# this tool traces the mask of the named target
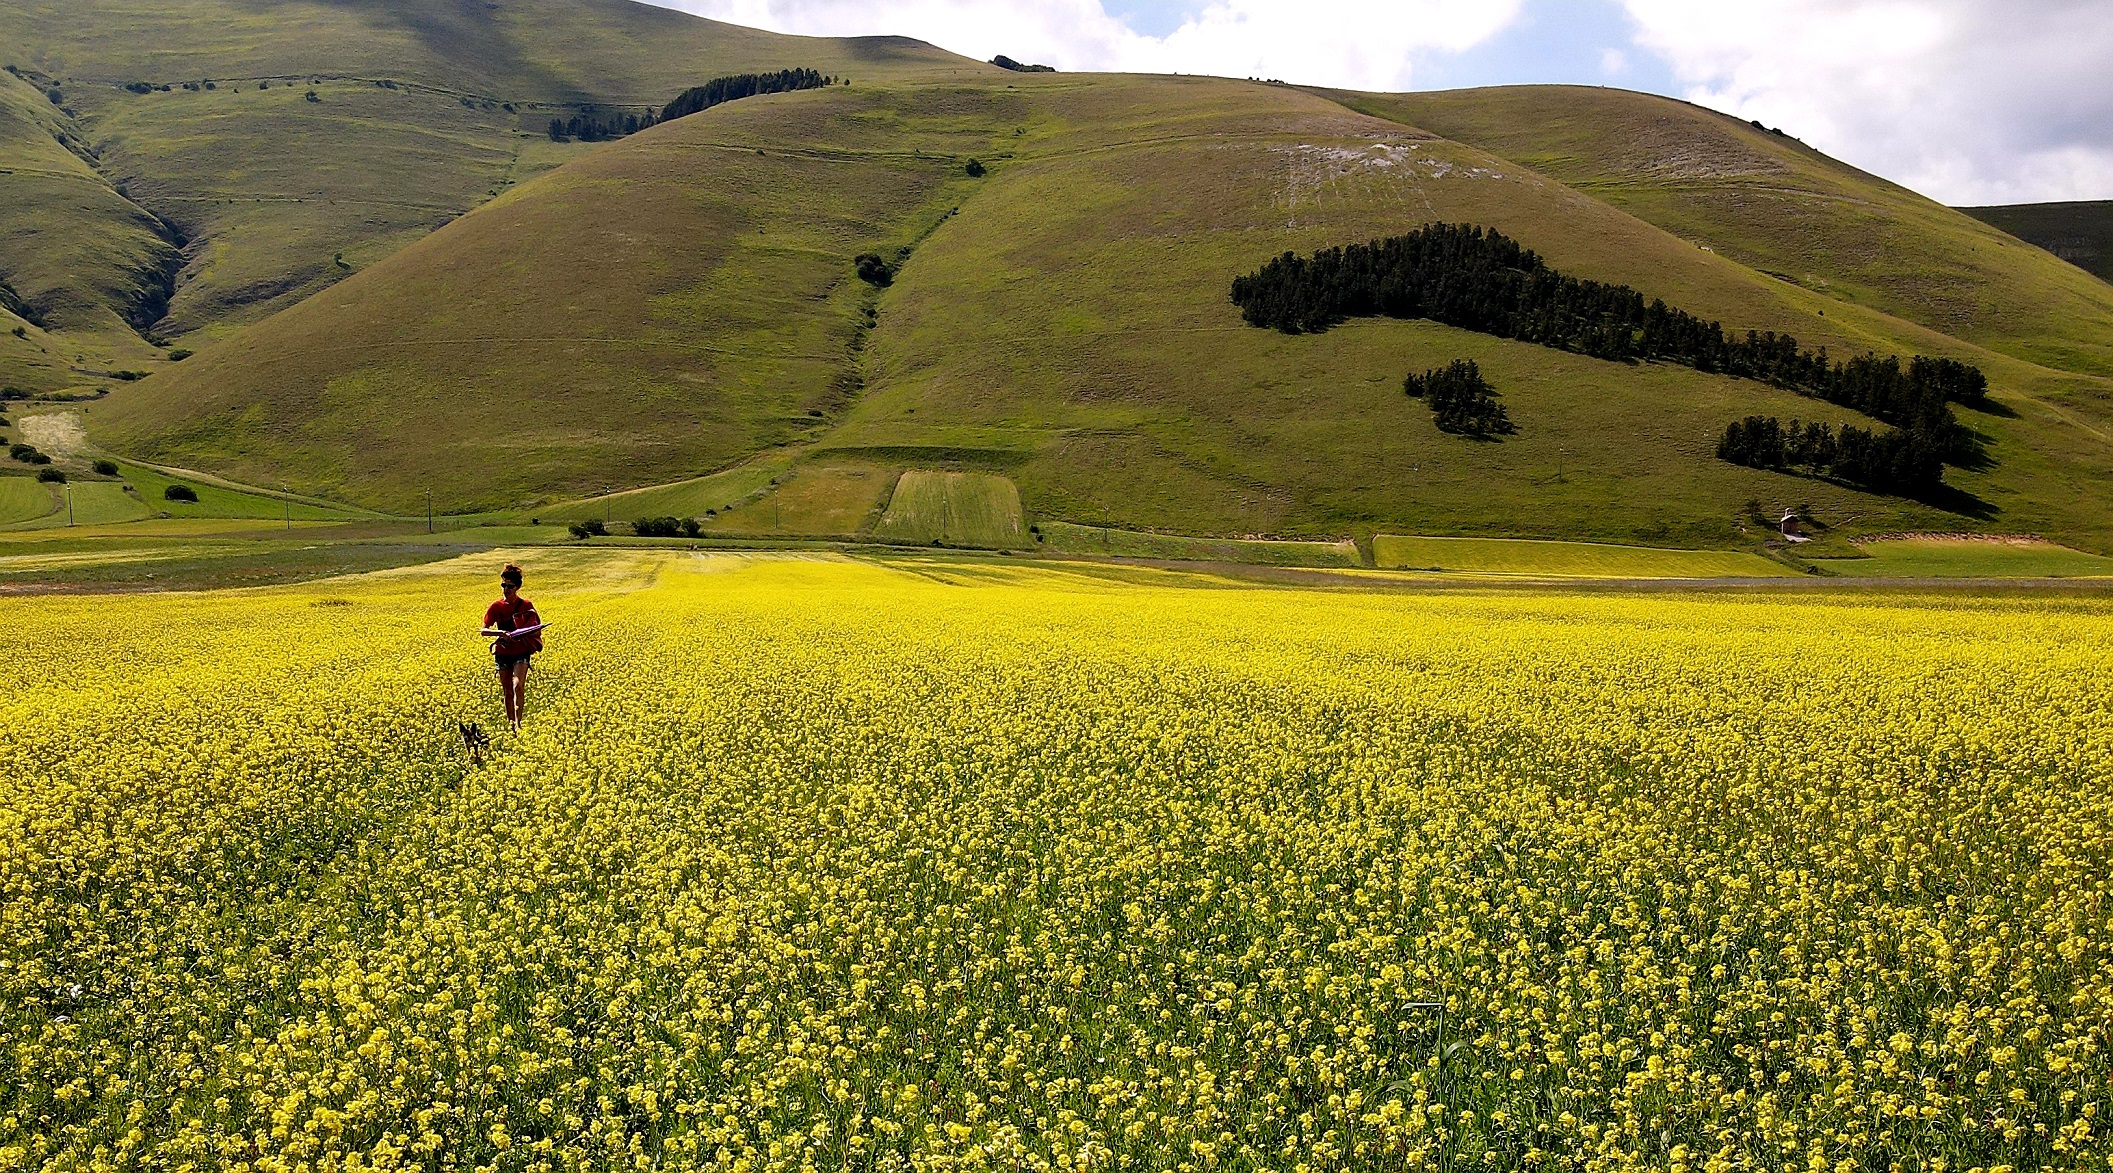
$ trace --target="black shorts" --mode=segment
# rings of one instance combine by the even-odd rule
[[[495,652],[494,656],[496,669],[502,673],[509,672],[515,665],[528,665],[534,653],[528,653],[516,656],[501,655]]]

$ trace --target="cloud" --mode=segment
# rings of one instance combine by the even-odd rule
[[[983,60],[999,53],[1072,70],[1203,73],[1377,90],[1535,80],[1651,86],[1791,132],[1822,150],[1948,203],[1963,204],[2113,197],[2113,2],[2100,0],[1565,0],[655,0],[714,19],[805,35],[904,34]],[[1123,3],[1155,14],[1152,36],[1108,10]]]
[[[1002,53],[1067,69],[1255,76],[1364,89],[1397,90],[1409,87],[1418,53],[1459,53],[1497,34],[1516,19],[1523,0],[1211,0],[1163,36],[1142,35],[1095,0],[659,0],[700,16],[789,33],[836,36],[887,33],[913,36],[980,60]]]
[[[1713,0],[1624,0],[1639,44],[1667,60],[1690,100],[1780,127],[1820,149],[1948,203],[1971,204],[2113,197],[2113,87],[2107,84],[2107,63],[2113,60],[2113,7],[2100,0]]]

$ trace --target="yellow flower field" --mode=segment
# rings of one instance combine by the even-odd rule
[[[1301,591],[1138,574],[1130,581],[1009,565],[527,553],[528,594],[555,625],[531,683],[529,725],[469,770],[453,722],[504,727],[477,626],[497,559],[258,592],[0,600],[0,1169],[1091,1169],[1964,1170],[2106,1169],[2113,1013],[2113,603],[2096,600]]]

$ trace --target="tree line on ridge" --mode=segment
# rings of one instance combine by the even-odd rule
[[[754,96],[820,88],[836,84],[837,79],[812,69],[796,68],[772,72],[721,76],[683,92],[658,111],[648,110],[644,114],[613,113],[604,119],[591,111],[565,119],[551,118],[547,132],[553,141],[604,141],[624,137],[655,125],[700,112],[724,103]]]

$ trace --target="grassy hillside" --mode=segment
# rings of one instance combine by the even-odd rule
[[[2106,281],[2113,281],[2113,201],[2086,201],[1964,208],[1960,211],[2035,245]]]
[[[154,320],[176,252],[153,217],[113,189],[98,172],[78,124],[28,80],[0,71],[0,221],[0,277],[27,316],[9,312],[0,295],[0,385],[42,392],[94,381],[94,373],[117,367],[138,370],[162,357],[137,334],[132,323]]]
[[[1594,87],[1524,86],[1400,95],[1337,95],[1357,108],[1488,149],[1758,271],[1841,302],[1869,307],[1985,347],[2056,369],[2113,377],[2113,288],[1963,213],[1835,160],[1780,134],[1674,99]]]
[[[1318,337],[1289,337],[1245,327],[1226,298],[1227,280],[1280,251],[1371,238],[1431,219],[1473,220],[1502,228],[1576,274],[1626,282],[1735,327],[1788,330],[1836,352],[1974,349],[1903,321],[1772,279],[1501,159],[1282,88],[1207,80],[1057,79],[1034,89],[1046,123],[918,255],[883,300],[867,395],[827,445],[953,450],[1015,473],[1034,515],[1204,533],[1341,534],[1397,522],[1427,533],[1506,533],[1710,546],[1740,541],[1747,500],[1774,508],[1805,502],[1837,521],[1933,520],[1932,511],[1811,481],[1732,468],[1710,456],[1724,421],[1750,412],[1842,419],[1820,405],[1763,387],[1665,366],[1625,367],[1421,323],[1359,321]],[[2105,532],[2105,406],[2032,399],[2053,382],[2099,392],[2099,382],[1990,360],[2018,418],[1974,417],[1994,439],[1999,464],[1986,476],[1954,475],[1986,504],[1983,522]],[[1438,434],[1425,408],[1399,394],[1402,373],[1473,357],[1499,386],[1521,432],[1499,444]]]
[[[943,218],[968,183],[955,152],[986,149],[999,128],[1012,126],[1012,100],[997,93],[843,88],[736,102],[618,142],[517,190],[237,338],[94,408],[91,419],[104,442],[150,458],[403,510],[421,508],[428,489],[444,512],[461,511],[676,479],[816,432],[853,392],[851,357],[863,338],[871,288],[852,274],[855,254],[906,248]]]
[[[469,93],[533,100],[659,104],[703,75],[736,72],[792,61],[827,71],[893,76],[903,70],[967,64],[957,57],[905,38],[798,38],[694,17],[665,8],[619,0],[508,0],[504,3],[462,3],[457,0],[393,0],[356,4],[309,0],[7,0],[0,7],[19,64],[78,81],[301,79],[341,74],[403,81]]]
[[[1810,281],[1788,281],[1649,221],[1661,193],[1601,198],[1497,154],[1293,88],[1211,79],[1009,74],[958,82],[927,76],[735,103],[592,151],[179,367],[122,390],[88,414],[97,439],[118,451],[384,508],[519,508],[552,518],[713,512],[718,532],[881,532],[893,474],[907,470],[1000,473],[1019,488],[1023,519],[1207,535],[1333,538],[1379,532],[1585,539],[1689,547],[1756,546],[1786,506],[1844,532],[2031,529],[2096,549],[2113,547],[2113,380],[2027,362],[2047,341],[1994,310],[1968,321],[1979,341],[1941,334],[1882,268],[1815,251]],[[1967,417],[1990,441],[1991,467],[1949,475],[1961,492],[1943,508],[1872,496],[1819,480],[1736,468],[1713,459],[1723,425],[1751,412],[1865,424],[1849,413],[1760,385],[1663,365],[1623,366],[1419,322],[1359,321],[1322,335],[1292,337],[1245,326],[1226,296],[1231,279],[1281,252],[1388,235],[1434,219],[1496,226],[1576,275],[1627,283],[1733,328],[1787,331],[1834,353],[1952,353],[1988,367],[1998,411]],[[1399,389],[1403,373],[1472,357],[1496,384],[1520,432],[1498,443],[1447,436]],[[2089,317],[2074,270],[1925,200],[1910,209],[1960,240],[2000,239],[2017,259],[1980,270],[1980,295]],[[893,285],[879,292],[853,277],[851,257],[870,250],[900,262]],[[1846,213],[1811,229],[1819,240],[1850,233]],[[557,501],[665,483],[611,500]],[[970,155],[990,164],[986,178],[966,177]]]
[[[503,5],[420,0],[354,5],[317,0],[164,0],[160,2],[0,0],[0,55],[36,84],[15,83],[89,156],[34,186],[17,177],[51,172],[51,136],[0,134],[0,204],[46,225],[67,224],[69,238],[1,233],[12,253],[0,256],[0,276],[71,273],[93,300],[136,309],[133,273],[160,274],[169,248],[139,226],[160,218],[186,243],[168,308],[135,316],[166,337],[205,331],[190,347],[295,303],[396,250],[523,180],[593,149],[588,144],[551,142],[548,120],[588,110],[643,110],[717,74],[798,66],[876,80],[929,71],[987,71],[920,44],[896,39],[824,40],[778,36],[619,0],[511,0]],[[70,290],[50,299],[68,306],[83,296]],[[84,324],[63,318],[58,328],[72,335]]]

